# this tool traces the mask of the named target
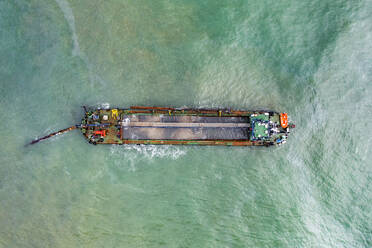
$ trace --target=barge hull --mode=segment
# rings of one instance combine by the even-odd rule
[[[92,111],[87,111],[81,125],[83,133],[90,143],[97,144],[133,144],[156,145],[214,145],[237,146],[267,146],[279,143],[277,140],[282,139],[289,129],[277,129],[280,125],[280,116],[278,112],[256,111],[203,109],[184,109],[156,107],[142,107],[136,106],[129,109],[96,109]],[[275,131],[275,135],[270,135]]]

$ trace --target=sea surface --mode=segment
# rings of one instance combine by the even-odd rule
[[[0,0],[0,247],[64,247],[183,247],[372,247],[372,0],[78,0]],[[91,146],[77,130],[31,146],[24,146],[31,140],[78,123],[83,115],[82,105],[97,107],[128,107],[132,105],[248,109],[269,109],[288,112],[296,127],[284,146],[273,148],[156,146]]]

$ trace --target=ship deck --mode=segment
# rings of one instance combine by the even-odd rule
[[[81,121],[83,126],[82,131],[91,144],[159,144],[212,145],[252,146],[271,145],[279,138],[281,138],[286,133],[276,128],[272,129],[277,133],[270,136],[271,131],[268,125],[279,126],[279,114],[275,112],[259,111],[223,110],[201,109],[180,109],[156,107],[135,107],[128,109],[97,109],[90,112],[86,112],[86,117]]]

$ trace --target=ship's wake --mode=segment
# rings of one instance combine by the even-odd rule
[[[67,0],[55,0],[63,13],[71,32],[73,45],[72,54],[74,56],[80,57],[83,61],[87,68],[89,72],[90,81],[92,85],[97,82],[103,86],[105,86],[105,83],[103,79],[94,71],[94,67],[92,63],[91,64],[88,58],[80,48],[75,22],[75,18],[73,14],[73,12]]]
[[[187,147],[159,145],[161,146],[151,145],[122,145],[124,146],[113,145],[110,149],[111,158],[114,157],[115,165],[122,166],[123,159],[124,160],[129,163],[129,171],[135,171],[138,164],[151,162],[155,159],[170,159],[175,160],[187,154]]]

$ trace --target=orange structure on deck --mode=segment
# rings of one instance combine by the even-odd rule
[[[288,124],[288,117],[287,113],[280,113],[280,121],[282,128],[287,128]]]

